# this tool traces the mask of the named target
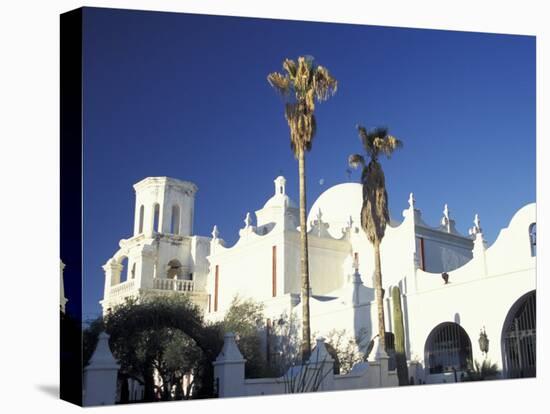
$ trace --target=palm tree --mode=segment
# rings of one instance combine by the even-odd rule
[[[394,151],[403,145],[401,141],[388,134],[387,128],[375,128],[369,131],[365,127],[358,125],[357,129],[366,154],[370,161],[366,164],[364,155],[354,154],[349,157],[349,165],[354,168],[362,166],[362,173],[361,177],[363,201],[361,212],[361,225],[374,249],[375,261],[375,276],[374,281],[378,315],[378,333],[380,346],[385,352],[385,331],[381,266],[380,253],[380,245],[385,233],[386,226],[389,220],[388,200],[383,169],[379,161],[379,156],[384,155],[389,159]]]
[[[307,361],[311,353],[311,337],[309,302],[310,285],[309,278],[306,212],[305,152],[311,150],[312,142],[316,132],[316,120],[314,115],[315,99],[319,102],[326,100],[337,91],[337,81],[331,76],[326,68],[314,64],[313,57],[301,57],[294,61],[286,58],[283,64],[284,73],[273,72],[268,75],[267,79],[270,85],[285,98],[285,115],[290,131],[290,144],[295,157],[298,161],[299,169],[300,226],[301,262],[301,273],[302,287],[301,291],[303,314],[301,352],[303,362]]]

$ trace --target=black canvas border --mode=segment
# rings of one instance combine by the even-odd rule
[[[82,193],[82,40],[83,10],[81,8],[60,15],[60,255],[65,267],[63,278],[65,295],[68,300],[65,313],[60,312],[60,399],[82,406],[83,377],[82,366]]]

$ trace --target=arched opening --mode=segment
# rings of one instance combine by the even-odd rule
[[[119,259],[119,264],[123,266],[122,267],[120,271],[120,283],[126,282],[130,277],[130,273],[128,265],[129,263],[128,257],[124,256]]]
[[[465,330],[459,324],[452,322],[445,322],[434,328],[429,335],[425,347],[425,365],[430,374],[437,374],[456,371],[466,370],[468,366],[468,361],[472,359],[472,349],[471,342]]]
[[[536,256],[536,223],[532,223],[529,227],[529,234],[530,246],[531,256]]]
[[[138,234],[144,233],[143,232],[144,214],[144,205],[141,205],[139,211],[139,217]]]
[[[502,337],[503,363],[504,375],[508,378],[536,377],[536,291],[531,291],[516,301],[509,311],[504,323]]]
[[[172,279],[176,278],[177,279],[183,279],[183,269],[181,263],[176,259],[172,259],[174,260],[169,261],[167,267],[167,278]]]
[[[170,233],[173,234],[179,235],[180,231],[180,210],[179,206],[175,205],[172,207],[171,218]]]
[[[160,205],[157,203],[155,203],[153,207],[153,213],[154,211],[153,218],[153,231],[160,232]]]

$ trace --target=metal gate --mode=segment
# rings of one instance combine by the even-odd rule
[[[518,306],[514,306],[510,312],[515,312],[507,318],[507,326],[503,334],[504,354],[504,363],[505,373],[508,378],[536,377],[536,297],[535,292],[532,292],[522,299]]]
[[[439,325],[432,330],[427,340],[425,348],[425,359],[430,374],[436,374],[458,370],[466,370],[468,362],[472,357],[472,351],[471,342],[465,330],[459,325],[455,323],[448,322]]]

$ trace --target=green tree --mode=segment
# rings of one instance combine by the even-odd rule
[[[185,373],[193,372],[197,398],[212,396],[213,376],[212,363],[220,351],[223,343],[219,326],[205,324],[201,310],[186,296],[174,293],[170,295],[152,296],[137,300],[129,300],[118,306],[104,318],[103,322],[98,321],[90,326],[84,333],[84,355],[88,360],[96,344],[101,323],[110,335],[110,346],[114,355],[120,362],[122,375],[136,380],[144,385],[146,401],[156,401],[158,393],[164,399],[172,399],[171,387],[176,384],[176,395],[182,395],[182,390],[177,389],[178,382]],[[154,377],[155,370],[161,378],[160,384],[155,384]]]
[[[303,361],[307,361],[311,353],[311,336],[309,298],[310,287],[308,257],[306,211],[305,152],[311,150],[313,139],[316,133],[317,125],[314,113],[316,100],[320,102],[326,100],[337,91],[337,82],[324,67],[315,64],[313,58],[299,56],[297,62],[286,58],[283,64],[284,74],[276,72],[270,73],[267,78],[270,85],[285,98],[285,115],[290,131],[290,141],[292,150],[299,166],[300,235],[301,257],[301,276],[302,284],[301,293],[303,314],[301,352]]]
[[[301,361],[300,348],[301,342],[299,336],[300,326],[293,312],[285,311],[277,317],[274,318],[269,332],[267,344],[270,355],[269,362],[269,368],[270,376],[278,377],[284,374],[293,365],[295,365]]]
[[[267,371],[266,360],[262,351],[262,344],[260,336],[264,323],[263,304],[250,299],[245,299],[235,296],[232,301],[222,323],[223,332],[233,332],[236,336],[239,349],[246,360],[245,371],[245,377],[250,378],[261,377],[265,375]]]
[[[349,165],[354,168],[362,166],[362,173],[361,177],[363,202],[361,210],[361,226],[374,248],[375,268],[375,275],[374,279],[378,316],[378,332],[381,349],[385,350],[385,331],[381,266],[380,247],[389,218],[388,199],[385,182],[385,176],[378,157],[384,155],[389,159],[393,152],[402,146],[402,142],[388,133],[388,128],[376,128],[369,131],[364,127],[359,125],[358,130],[365,154],[369,161],[367,165],[363,154],[354,154],[349,157]]]

